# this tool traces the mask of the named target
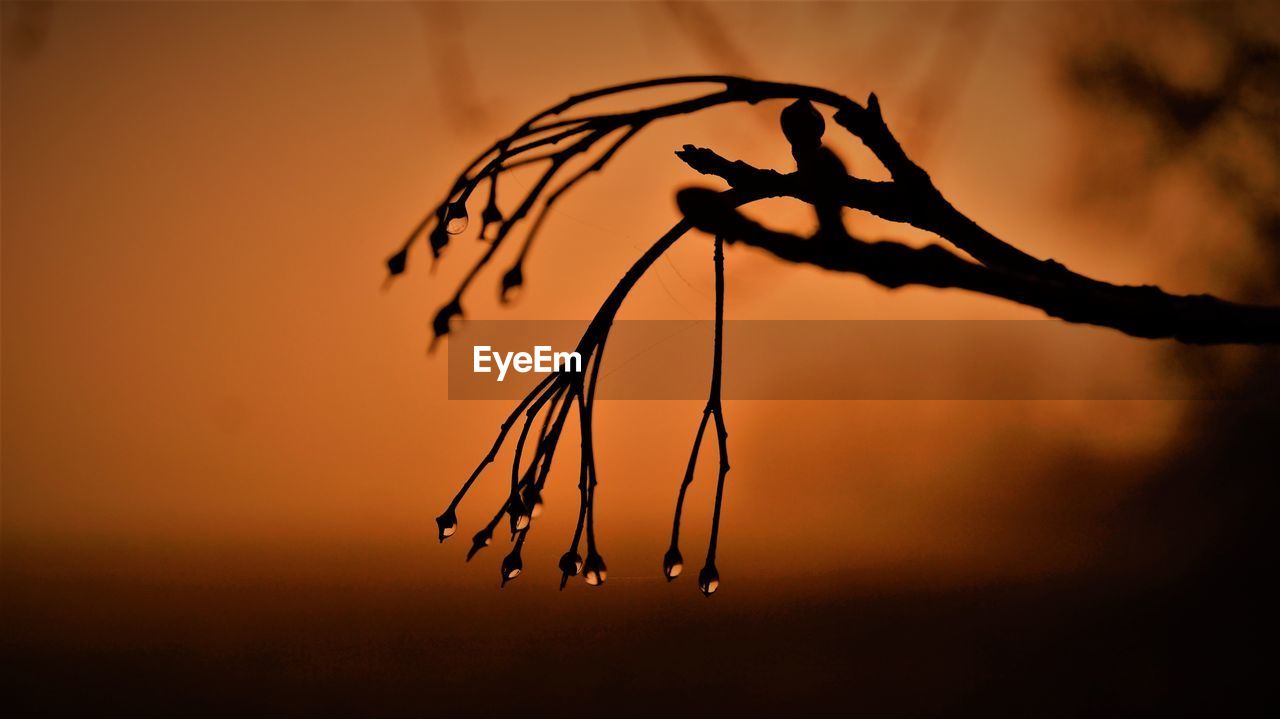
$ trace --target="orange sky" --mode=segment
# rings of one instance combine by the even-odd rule
[[[705,602],[693,588],[711,517],[715,446],[708,442],[684,515],[685,577],[669,586],[659,573],[674,499],[702,402],[604,401],[596,405],[597,535],[610,572],[604,590],[555,586],[576,515],[576,431],[568,431],[517,581],[497,590],[504,539],[466,565],[467,541],[508,491],[505,452],[461,508],[459,536],[439,546],[433,520],[486,450],[511,401],[449,401],[445,355],[426,356],[431,318],[484,245],[461,237],[433,273],[420,245],[405,276],[384,292],[384,260],[478,150],[546,105],[588,88],[668,74],[738,73],[827,87],[860,99],[873,89],[904,146],[958,208],[1017,247],[1101,279],[1235,297],[1267,271],[1254,232],[1198,163],[1216,150],[1262,188],[1274,169],[1238,126],[1155,167],[1153,128],[1068,86],[1065,63],[1113,42],[1138,50],[1183,88],[1210,84],[1225,55],[1210,27],[1223,6],[1155,3],[613,3],[3,2],[2,67],[2,550],[6,716],[120,712],[226,716],[321,714],[491,716],[551,707],[621,716],[817,714],[830,702],[870,715],[948,716],[988,704],[1016,716],[1097,714],[1096,705],[1190,709],[1179,691],[1202,692],[1214,712],[1267,686],[1266,668],[1225,640],[1258,641],[1273,613],[1256,584],[1274,504],[1274,403],[1147,401],[727,401],[731,463],[719,543],[720,592]],[[587,319],[637,255],[676,220],[675,190],[702,183],[671,154],[687,142],[785,171],[792,163],[777,127],[778,103],[723,108],[650,126],[605,169],[558,204],[525,268],[527,287],[514,307],[497,303],[499,268],[480,277],[464,306],[477,319]],[[787,265],[746,247],[727,248],[727,315],[732,319],[1039,319],[1038,313],[983,297],[918,288],[889,292],[860,278]],[[652,268],[623,306],[623,319],[711,318],[710,240],[690,234]],[[1201,382],[1190,352],[1114,335],[1114,353],[1079,363],[1072,380],[1087,388],[1120,376]],[[953,339],[900,368],[964,381],[978,375],[985,346]],[[773,225],[801,231],[813,222],[808,208],[772,201],[750,211]],[[921,242],[922,235],[849,213],[851,233]],[[856,173],[881,178],[866,151],[833,130],[828,136]],[[729,355],[725,374],[767,371],[768,358]],[[1248,29],[1280,27],[1266,17],[1232,21]],[[1277,372],[1246,365],[1256,389]],[[815,378],[841,358],[814,357]]]
[[[508,403],[447,401],[443,357],[425,357],[429,320],[480,245],[461,241],[433,275],[419,247],[407,276],[382,293],[383,259],[477,149],[542,107],[578,90],[654,75],[728,71],[825,86],[860,98],[874,88],[901,140],[959,208],[1022,248],[1114,282],[1156,282],[1172,290],[1231,292],[1232,269],[1250,262],[1243,247],[1223,240],[1214,269],[1191,261],[1215,221],[1191,187],[1169,182],[1155,194],[1168,210],[1134,222],[1082,211],[1063,198],[1090,127],[1059,85],[1055,53],[1073,13],[1059,6],[992,6],[977,17],[937,5],[712,5],[720,35],[707,39],[661,4],[470,4],[462,8],[394,3],[89,4],[55,6],[34,50],[6,54],[3,71],[4,554],[10,568],[53,555],[99,567],[136,562],[212,562],[226,572],[324,573],[364,563],[395,576],[426,567],[433,583],[494,570],[461,564],[462,542],[437,548],[432,519],[485,450]],[[1144,478],[1138,469],[1177,436],[1178,402],[733,402],[727,407],[733,462],[722,533],[721,573],[779,577],[867,569],[964,577],[1011,576],[1075,567],[1097,560],[1091,523]],[[775,105],[721,109],[652,127],[601,175],[561,203],[526,270],[528,289],[514,309],[498,308],[495,274],[481,278],[466,308],[474,317],[579,318],[588,316],[628,264],[675,218],[672,192],[696,179],[670,153],[687,141],[785,170],[789,155],[774,127]],[[675,491],[700,406],[698,402],[611,402],[598,408],[599,522],[612,577],[655,576]],[[923,288],[888,293],[859,279],[785,266],[757,253],[733,247],[728,256],[728,313],[735,318],[1035,318],[1037,314],[998,301]],[[690,235],[639,285],[623,318],[709,317],[711,284],[706,238]],[[525,562],[548,583],[572,522],[574,465],[565,457]],[[949,28],[975,23],[986,33],[964,74],[934,58],[959,51]],[[711,474],[691,494],[686,555],[705,542]],[[461,512],[466,538],[501,495],[501,465]],[[872,236],[918,237],[855,216],[849,227]],[[1162,349],[1151,346],[1122,361],[1158,367]],[[804,224],[804,212],[776,206],[769,219]],[[865,155],[841,140],[855,170],[873,172]],[[1100,471],[1064,477],[1063,461]],[[6,5],[6,38],[21,19]],[[954,97],[935,97],[939,71]]]

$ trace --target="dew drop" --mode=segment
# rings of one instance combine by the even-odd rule
[[[451,235],[457,235],[466,231],[469,223],[469,218],[465,204],[461,203],[451,203],[446,212],[446,232]]]
[[[457,529],[457,520],[456,515],[452,510],[448,510],[435,519],[439,530],[439,540],[442,542],[453,535]]]
[[[528,527],[529,523],[529,515],[526,503],[518,494],[512,494],[508,501],[507,511],[510,521],[510,525],[513,535],[517,532]]]
[[[664,574],[669,582],[680,576],[683,570],[683,562],[682,555],[676,547],[672,547],[664,556],[663,565]]]
[[[513,552],[503,559],[501,573],[503,582],[512,580],[520,575],[522,571],[522,561],[519,555]]]
[[[713,565],[703,568],[699,574],[699,590],[708,598],[717,591],[720,582],[718,572]]]
[[[566,552],[560,559],[558,565],[562,573],[571,576],[576,576],[582,571],[583,565],[583,560],[581,556],[575,552]]]
[[[535,519],[541,516],[543,509],[543,504],[540,499],[535,501],[533,505],[531,510],[530,517]]]
[[[600,586],[605,582],[607,575],[606,566],[602,558],[596,554],[592,554],[588,556],[583,568],[584,577],[588,585],[593,586]]]

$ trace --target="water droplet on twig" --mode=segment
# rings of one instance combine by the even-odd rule
[[[673,580],[682,574],[683,566],[683,561],[682,556],[678,549],[673,545],[664,556],[663,564],[664,574],[669,582]]]
[[[446,232],[450,235],[457,235],[466,231],[469,223],[469,216],[465,204],[460,202],[450,203],[446,211]]]
[[[575,552],[566,552],[560,559],[558,565],[562,573],[569,576],[576,576],[582,571],[584,562],[581,556]]]
[[[589,554],[583,566],[583,574],[587,584],[591,586],[600,586],[605,582],[607,575],[606,566],[601,556],[597,554]]]
[[[514,579],[520,575],[522,571],[522,561],[519,555],[514,551],[505,557],[502,563],[501,570],[502,582],[503,584]]]
[[[717,591],[720,581],[718,572],[712,564],[703,568],[699,574],[699,588],[706,597],[709,597]]]
[[[455,513],[451,508],[436,518],[439,532],[439,540],[442,542],[454,534],[457,528],[457,519]]]
[[[518,493],[514,493],[509,497],[507,510],[510,520],[511,530],[513,534],[528,527],[530,522],[530,515],[528,507]]]

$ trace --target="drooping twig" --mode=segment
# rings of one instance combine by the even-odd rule
[[[503,276],[501,281],[500,298],[504,303],[510,300],[512,291],[523,286],[523,265],[538,233],[556,201],[587,176],[602,169],[615,154],[645,126],[641,122],[630,127],[591,164],[572,177],[549,195],[540,213],[531,226],[512,266]]]
[[[664,573],[669,582],[675,579],[683,572],[683,558],[679,548],[679,536],[684,504],[688,489],[694,478],[696,463],[703,438],[710,414],[710,408],[706,407],[703,411],[694,440],[686,470],[679,488],[674,514],[670,546],[664,557],[663,563]]]
[[[522,400],[511,414],[502,424],[498,435],[490,449],[462,486],[446,509],[436,520],[439,532],[439,538],[441,542],[454,534],[457,527],[456,509],[464,497],[486,466],[493,461],[511,427],[520,413],[534,398],[534,394],[541,391],[555,379],[556,375],[550,375],[539,383],[533,392]]]
[[[693,75],[658,79],[615,86],[576,95],[533,116],[512,133],[496,142],[475,158],[456,179],[444,199],[413,228],[403,246],[385,262],[392,277],[406,271],[409,248],[418,237],[426,235],[435,258],[450,244],[450,236],[464,232],[468,224],[467,202],[480,182],[489,180],[492,188],[497,175],[530,163],[547,162],[546,170],[509,216],[482,223],[481,236],[493,225],[498,227],[485,253],[467,272],[451,299],[442,306],[432,321],[434,342],[448,333],[453,319],[462,315],[464,294],[481,271],[493,259],[507,238],[536,205],[553,178],[573,159],[590,151],[600,140],[625,127],[624,135],[579,176],[568,181],[551,199],[557,199],[587,174],[602,169],[618,149],[650,122],[730,103],[756,103],[769,99],[802,97],[837,108],[859,107],[853,102],[831,91],[809,86],[761,81],[727,75]],[[603,97],[664,86],[720,84],[724,89],[687,99],[631,111],[563,118],[556,117],[575,107]],[[524,281],[521,265],[526,250],[522,251],[515,265],[503,275],[499,297],[506,297]],[[540,156],[530,152],[570,140],[574,141],[566,147]],[[500,209],[489,212],[493,219],[502,213]]]
[[[698,585],[703,594],[708,597],[718,589],[720,581],[719,574],[715,563],[725,479],[730,468],[727,447],[727,433],[722,402],[723,352],[724,284],[724,268],[723,239],[717,235],[714,244],[715,283],[716,307],[712,378],[708,408],[715,420],[719,461],[719,465],[711,531],[705,565],[699,574]]]

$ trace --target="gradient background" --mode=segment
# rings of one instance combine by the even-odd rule
[[[462,509],[459,539],[437,546],[433,518],[486,449],[510,402],[447,401],[444,357],[425,355],[431,317],[482,245],[460,240],[433,274],[420,247],[406,276],[384,293],[382,261],[476,151],[542,107],[583,89],[651,76],[721,71],[829,87],[857,98],[875,89],[900,140],[959,209],[1020,248],[1106,280],[1280,302],[1278,16],[1271,4],[937,3],[3,3],[3,594],[6,703],[33,714],[73,710],[108,712],[484,715],[523,710],[634,715],[862,709],[877,715],[954,713],[961,708],[1040,716],[1167,707],[1192,712],[1275,698],[1251,653],[1274,640],[1269,526],[1275,497],[1275,402],[729,402],[732,465],[720,538],[721,592],[705,602],[692,583],[711,510],[712,453],[691,492],[683,538],[689,575],[669,586],[659,574],[671,508],[701,403],[607,401],[596,409],[600,544],[610,568],[607,587],[556,589],[555,562],[572,533],[577,465],[562,454],[519,581],[497,591],[499,547],[463,565],[467,540],[503,495],[501,461]],[[465,307],[472,318],[585,319],[632,260],[675,219],[674,189],[700,182],[670,154],[687,141],[781,170],[790,166],[773,104],[719,109],[650,127],[601,174],[566,198],[546,225],[518,305],[499,308],[496,272],[482,276]],[[726,258],[731,318],[1036,319],[1039,314],[991,299],[921,288],[894,292],[733,247]],[[623,318],[709,318],[712,292],[706,237],[688,236],[640,283]],[[1189,360],[1175,345],[1140,342],[1117,360],[1153,372],[1276,392],[1275,353],[1230,349]],[[852,232],[920,241],[920,235],[850,214]],[[804,227],[805,210],[779,202],[756,210],[778,226]],[[880,177],[863,150],[838,140],[855,171]]]

